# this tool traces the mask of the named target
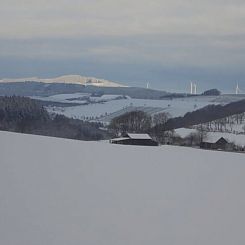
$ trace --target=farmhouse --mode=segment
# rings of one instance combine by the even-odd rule
[[[231,148],[231,145],[225,138],[221,137],[217,140],[218,139],[209,140],[201,142],[200,147],[200,148],[207,149],[216,149],[227,150]]]
[[[148,134],[134,134],[128,133],[123,136],[124,137],[112,139],[111,138],[110,143],[115,144],[132,145],[152,146],[158,146],[158,143],[151,138]]]

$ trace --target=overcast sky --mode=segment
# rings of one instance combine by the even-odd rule
[[[49,77],[66,74],[79,74],[99,77],[123,82],[130,85],[144,86],[148,80],[152,87],[174,91],[187,89],[190,80],[198,80],[199,90],[214,87],[227,91],[233,91],[237,81],[245,92],[245,0],[239,0],[146,0],[34,0],[0,0],[0,77],[15,77],[32,76]]]

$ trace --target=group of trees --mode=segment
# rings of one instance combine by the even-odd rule
[[[169,118],[169,114],[164,112],[156,114],[152,116],[151,116],[145,112],[141,111],[131,111],[133,112],[128,112],[124,114],[113,119],[112,120],[109,127],[114,133],[114,134],[118,135],[122,134],[126,132],[137,133],[149,133],[152,129],[154,127],[160,124],[162,124],[166,123]]]
[[[244,134],[245,132],[245,113],[241,113],[239,114],[233,115],[218,119],[205,123],[202,124],[204,128],[206,131],[217,132],[222,132],[237,133],[236,125],[242,126]]]
[[[124,114],[115,118],[111,121],[110,127],[117,136],[126,132],[137,133],[143,133],[148,132],[151,126],[151,118],[149,115],[142,111],[133,111]]]
[[[170,117],[169,113],[163,112],[155,114],[151,116],[145,112],[141,111],[133,111],[124,114],[113,119],[112,120],[109,126],[110,131],[111,131],[114,136],[118,136],[122,135],[127,132],[136,133],[148,133],[156,140],[161,143],[165,143],[169,141],[171,139],[173,132],[172,130],[168,131],[163,131],[159,126],[164,124],[168,121]]]
[[[167,123],[170,117],[169,113],[164,112],[156,114],[151,116],[146,113],[142,111],[133,111],[124,114],[120,116],[113,119],[109,127],[112,131],[115,136],[120,136],[127,132],[136,133],[148,133],[156,140],[160,143],[169,144],[178,144],[191,145],[191,146],[200,144],[204,140],[206,136],[206,132],[202,126],[197,128],[197,133],[193,133],[189,135],[186,139],[182,139],[178,136],[175,135],[174,130],[163,130],[163,125]]]
[[[188,146],[199,146],[201,142],[205,141],[207,137],[207,132],[203,126],[204,125],[200,125],[195,129],[197,129],[196,132],[192,132],[183,139],[181,143]]]
[[[13,96],[9,97],[5,96],[0,98],[0,130],[4,130],[18,132],[35,134],[59,137],[75,139],[86,140],[99,140],[109,137],[105,131],[100,130],[101,124],[99,123],[92,123],[83,121],[76,119],[68,118],[62,115],[56,115],[53,117],[51,117],[43,106],[38,102],[29,98],[17,96]]]
[[[218,90],[216,89],[212,89],[208,90],[202,93],[204,94],[201,95],[208,96],[218,96],[222,93]]]
[[[30,128],[34,127],[38,124],[43,124],[49,120],[49,116],[46,110],[35,101],[28,98],[21,97],[17,96],[13,96],[9,97],[5,96],[6,97],[0,97],[0,129],[5,130],[3,129],[15,131],[24,132]]]

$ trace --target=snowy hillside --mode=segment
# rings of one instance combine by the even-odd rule
[[[245,222],[245,214],[244,210],[245,200],[244,190],[245,180],[244,175],[245,171],[244,154],[237,154],[221,152],[205,151],[189,148],[168,146],[158,147],[140,147],[112,145],[105,142],[85,142],[18,134],[6,132],[0,132],[0,199],[0,244],[24,245],[75,245],[82,244],[99,245],[123,245],[127,244],[136,245],[163,244],[170,245],[220,245],[245,244],[244,230]]]
[[[92,120],[98,120],[107,123],[116,116],[134,110],[141,110],[147,112],[151,109],[155,113],[163,111],[169,113],[172,117],[183,116],[187,113],[204,107],[211,104],[226,104],[228,100],[230,103],[245,98],[245,96],[233,96],[228,95],[216,96],[202,96],[160,100],[148,99],[136,99],[129,96],[124,96],[116,95],[110,94],[94,97],[91,94],[77,93],[71,94],[61,94],[43,97],[44,96],[33,96],[30,98],[46,101],[59,102],[68,104],[71,103],[76,103],[81,105],[79,106],[50,106],[47,108],[50,113],[64,114],[65,116],[79,119],[92,118]],[[95,102],[102,102],[100,103],[93,103]]]
[[[74,84],[89,85],[101,87],[126,87],[126,86],[110,81],[102,79],[98,79],[93,77],[85,77],[78,75],[64,75],[66,76],[62,76],[54,78],[45,79],[34,77],[27,78],[9,79],[4,79],[0,80],[0,82],[4,83],[13,82],[19,82],[32,81],[48,83],[65,83]]]
[[[49,112],[60,114],[63,114],[68,117],[76,118],[80,119],[84,119],[84,117],[92,117],[94,118],[102,116],[101,121],[108,122],[112,118],[113,114],[117,115],[121,111],[125,113],[129,111],[136,110],[136,107],[141,107],[140,111],[141,110],[146,111],[149,107],[154,109],[154,108],[158,111],[164,111],[169,113],[173,117],[178,116],[182,116],[186,113],[199,109],[209,104],[215,104],[212,99],[200,98],[185,98],[170,100],[172,99],[159,100],[133,99],[127,96],[127,99],[115,100],[109,100],[103,104],[99,103],[95,104],[88,104],[79,106],[65,107],[52,107],[47,108]],[[46,97],[37,97],[32,97],[32,98],[44,100],[53,100],[54,96]],[[79,94],[75,95],[70,94],[71,98],[81,97]],[[59,98],[56,102],[66,102],[60,98]],[[63,97],[68,101],[67,100],[67,96]],[[71,101],[76,103],[76,100]],[[79,103],[82,104],[81,100]]]

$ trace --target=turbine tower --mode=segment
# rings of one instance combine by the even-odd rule
[[[197,94],[197,84],[192,82],[190,82],[190,94]]]
[[[194,87],[194,93],[196,96],[197,92],[197,84],[195,82]]]
[[[239,87],[238,82],[236,88],[235,93],[238,94],[240,93],[238,92],[242,92],[241,91]]]

